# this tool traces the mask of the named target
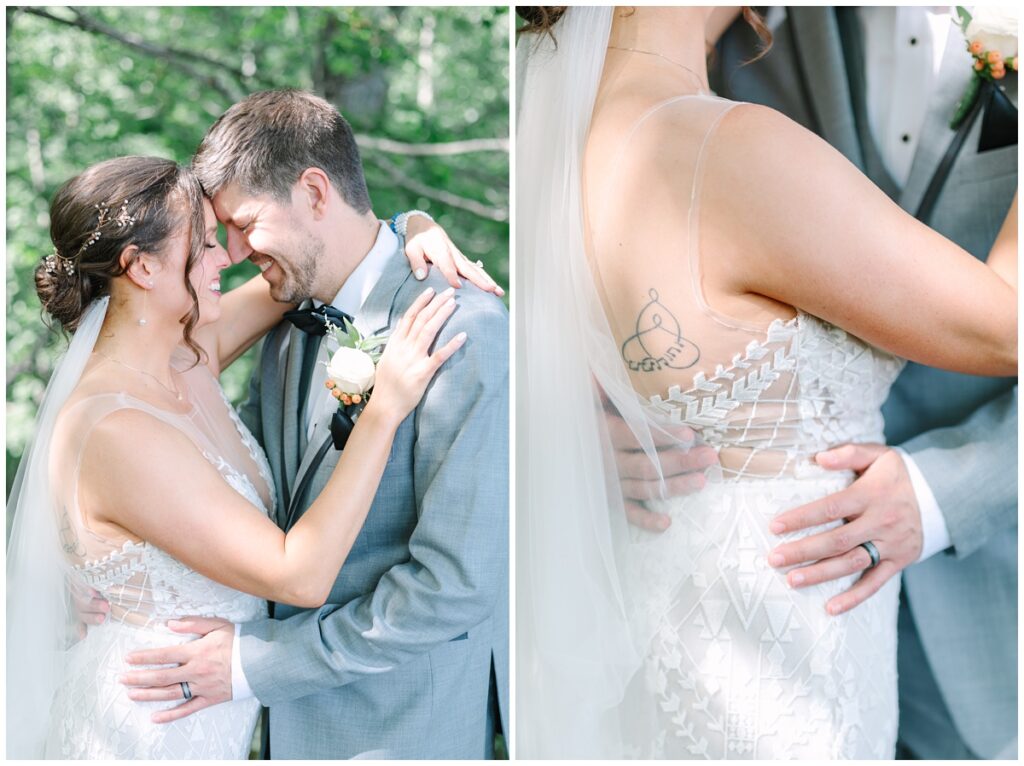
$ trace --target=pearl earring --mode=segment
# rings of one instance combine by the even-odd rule
[[[138,326],[144,326],[148,323],[145,317],[147,303],[148,293],[148,289],[144,293],[144,302],[142,314],[144,314],[137,320]],[[150,281],[147,283],[148,287],[152,288],[154,282]]]

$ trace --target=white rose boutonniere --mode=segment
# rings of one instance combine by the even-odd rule
[[[958,6],[959,25],[966,41],[967,48],[974,60],[973,65],[974,74],[950,124],[951,129],[957,129],[970,112],[978,98],[982,82],[987,80],[993,83],[1006,77],[1008,71],[1016,71],[1018,67],[1018,33],[1019,13],[1015,6],[977,6],[973,15],[963,7]]]
[[[342,326],[329,329],[326,343],[335,347],[327,362],[322,363],[326,365],[328,378],[324,385],[341,406],[359,405],[369,400],[375,380],[376,365],[380,358],[387,339],[387,335],[376,335],[365,338],[354,325],[344,322]]]

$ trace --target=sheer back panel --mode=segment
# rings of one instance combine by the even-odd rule
[[[728,149],[715,141],[717,129],[740,104],[704,95],[683,95],[648,105],[636,100],[603,113],[599,100],[587,149],[584,182],[590,263],[622,362],[652,421],[689,425],[719,453],[722,479],[736,479],[819,474],[812,455],[838,442],[881,439],[880,406],[900,362],[824,322],[758,296],[732,296],[729,314],[710,302],[704,274],[717,255],[702,248],[701,209],[703,179],[719,162],[728,162]],[[717,293],[710,300],[725,302]]]

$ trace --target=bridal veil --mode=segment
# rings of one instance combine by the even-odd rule
[[[37,419],[35,434],[21,461],[7,506],[8,518],[14,517],[7,552],[7,612],[6,616],[7,666],[7,757],[14,760],[43,758],[51,703],[62,680],[66,650],[76,639],[76,620],[69,588],[68,565],[60,547],[59,521],[54,509],[54,491],[50,478],[50,448],[57,416],[79,381],[91,354],[106,315],[109,297],[95,300],[86,310],[64,356],[58,362],[44,394]]]
[[[584,203],[581,182],[585,149],[612,21],[613,8],[571,7],[551,35],[523,35],[518,44],[518,71],[524,74],[518,93],[516,250],[520,304],[517,316],[517,400],[520,404],[517,443],[516,732],[517,758],[623,757],[627,728],[635,734],[649,711],[621,706],[629,685],[636,679],[650,635],[647,621],[634,618],[627,550],[646,534],[628,526],[605,411],[613,412],[624,421],[655,476],[659,470],[656,445],[672,437],[647,412],[629,379],[605,313],[585,251]]]

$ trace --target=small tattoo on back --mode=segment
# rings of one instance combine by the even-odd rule
[[[683,336],[680,324],[671,312],[660,302],[657,290],[653,288],[648,293],[650,300],[641,310],[636,321],[635,333],[624,342],[621,348],[621,354],[629,369],[634,372],[651,372],[666,369],[682,370],[693,366],[700,359],[700,348]]]
[[[69,518],[67,507],[62,507],[62,513],[60,519],[60,528],[59,533],[61,546],[65,554],[77,557],[84,557],[86,553],[84,546],[80,542],[78,535]]]

